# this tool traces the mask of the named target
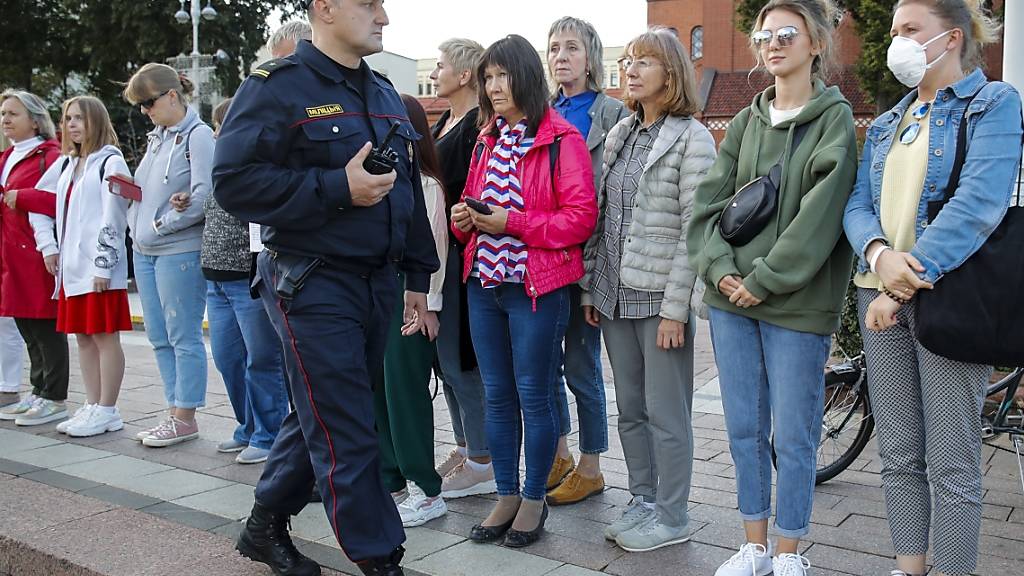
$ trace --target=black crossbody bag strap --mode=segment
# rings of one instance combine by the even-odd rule
[[[781,184],[781,177],[785,169],[788,162],[787,154],[784,151],[779,160],[769,171],[768,178],[778,191]],[[796,151],[805,136],[811,123],[806,123],[798,126],[794,131],[792,143],[789,150],[790,155]]]

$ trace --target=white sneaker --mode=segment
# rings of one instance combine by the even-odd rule
[[[66,428],[68,435],[72,437],[88,437],[123,429],[124,423],[116,406],[111,413],[101,407],[95,406],[83,417]]]
[[[67,428],[79,420],[87,417],[89,412],[94,405],[87,402],[75,411],[71,418],[68,419],[57,424],[56,429],[57,433],[66,434],[67,432]]]
[[[447,506],[442,496],[430,498],[419,492],[410,490],[407,497],[397,506],[404,528],[419,526],[433,519],[441,517],[447,513]]]
[[[771,556],[771,543],[767,549],[760,544],[746,543],[728,560],[717,569],[714,576],[766,576],[773,572],[773,560]]]
[[[781,554],[772,560],[774,576],[806,576],[808,570],[811,566],[810,562],[805,558],[797,554]]]

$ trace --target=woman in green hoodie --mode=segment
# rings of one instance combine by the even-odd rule
[[[690,257],[704,283],[732,457],[736,468],[738,503],[746,531],[746,544],[716,572],[716,576],[778,575],[803,576],[811,564],[798,553],[799,539],[808,534],[823,406],[824,370],[852,269],[852,252],[843,238],[842,218],[856,173],[856,141],[851,107],[835,86],[826,88],[822,80],[833,59],[836,12],[830,0],[772,0],[760,11],[750,39],[757,59],[775,78],[775,84],[761,93],[730,123],[717,160],[696,194],[687,241]],[[779,164],[777,207],[749,241],[727,240],[719,226],[727,207],[733,206],[736,193],[747,183],[766,174]],[[775,530],[779,540],[774,548],[768,541],[768,520],[771,510],[771,443],[773,420],[778,472]]]

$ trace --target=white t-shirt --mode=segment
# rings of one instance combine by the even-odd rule
[[[801,113],[805,106],[803,106],[790,110],[778,110],[774,105],[774,100],[770,102],[769,111],[773,127],[782,123],[791,120]]]

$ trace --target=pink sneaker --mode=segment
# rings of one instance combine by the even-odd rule
[[[143,445],[150,447],[164,447],[173,445],[197,438],[198,438],[198,423],[194,420],[189,423],[172,416],[171,416],[142,440]]]

